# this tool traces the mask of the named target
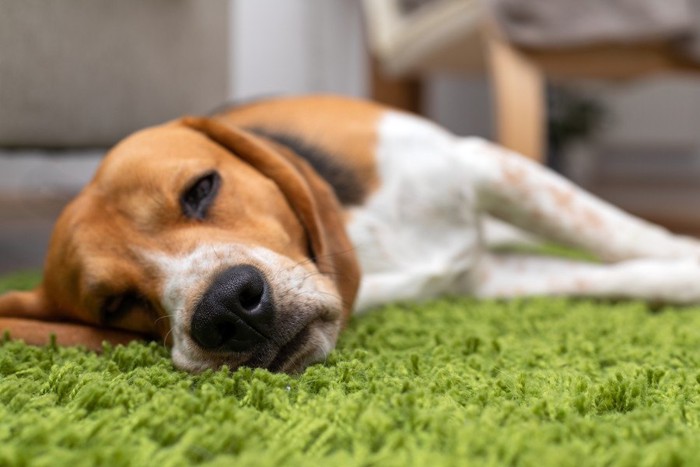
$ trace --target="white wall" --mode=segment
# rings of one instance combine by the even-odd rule
[[[604,136],[604,140],[610,144],[643,145],[649,144],[664,145],[692,144],[700,146],[700,81],[695,77],[684,77],[680,75],[672,75],[614,84],[608,84],[601,89],[600,97],[609,108],[612,120],[610,129]]]
[[[433,74],[425,80],[424,102],[426,116],[458,135],[467,136],[478,136],[491,139],[494,137],[494,129],[491,88],[485,76],[467,76],[444,74]]]
[[[359,0],[231,0],[231,48],[229,95],[232,100],[244,100],[269,95],[323,92],[365,97],[369,95],[369,56],[366,49],[361,4]],[[426,78],[425,95],[425,108],[427,116],[458,134],[491,137],[493,132],[489,87],[484,78],[435,75]]]
[[[352,0],[231,0],[231,49],[230,98],[235,99],[247,99],[269,94],[300,94],[314,92],[328,92],[362,96],[367,95],[367,58],[364,46],[360,2]]]

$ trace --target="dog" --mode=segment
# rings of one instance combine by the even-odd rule
[[[363,311],[387,302],[425,299],[446,295],[503,298],[534,295],[627,298],[678,304],[700,303],[700,241],[672,234],[601,201],[538,164],[482,139],[457,137],[425,119],[366,101],[330,96],[273,98],[237,107],[206,118],[188,117],[134,133],[110,150],[92,180],[59,216],[51,239],[41,285],[31,292],[11,292],[0,297],[0,329],[31,344],[45,344],[51,334],[59,345],[80,345],[99,350],[104,340],[117,344],[145,338],[159,339],[170,346],[175,367],[196,373],[209,368],[248,366],[293,373],[327,357],[352,311]],[[484,223],[493,217],[545,239],[587,251],[601,259],[600,263],[492,252]]]

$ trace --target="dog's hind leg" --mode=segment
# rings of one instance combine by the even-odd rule
[[[629,260],[614,264],[600,264],[580,262],[554,258],[508,254],[491,254],[483,258],[478,271],[473,279],[471,292],[479,298],[510,298],[522,296],[568,296],[621,299],[639,299],[653,302],[683,304],[700,303],[700,263],[693,259],[661,259],[653,258]]]
[[[584,191],[562,177],[537,164],[498,146],[479,139],[459,139],[457,145],[470,176],[476,185],[480,207],[487,213],[542,237],[562,244],[584,249],[606,261],[617,261],[636,258],[691,258],[700,259],[700,242],[694,239],[675,235],[662,228],[630,215]]]
[[[543,243],[541,239],[525,231],[510,224],[489,216],[484,216],[481,223],[483,242],[488,249],[494,250],[514,248],[530,248],[539,246]]]

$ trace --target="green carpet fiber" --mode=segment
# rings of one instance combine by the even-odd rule
[[[328,360],[295,377],[244,368],[232,373],[224,369],[194,376],[173,369],[166,350],[156,344],[107,347],[101,356],[80,349],[34,348],[15,342],[0,343],[0,465],[251,465],[557,465],[700,465],[700,308],[665,308],[656,312],[637,302],[612,303],[561,299],[533,299],[504,302],[449,299],[418,305],[394,305],[355,319]],[[35,283],[37,275],[25,274],[0,279],[0,290]]]

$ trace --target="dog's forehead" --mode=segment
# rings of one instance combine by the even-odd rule
[[[186,126],[172,123],[170,124],[151,127],[134,133],[121,141],[111,150],[123,156],[129,153],[134,153],[138,156],[145,156],[149,155],[156,156],[162,154],[164,150],[173,157],[181,156],[186,158],[194,148],[209,150],[215,149],[224,150],[203,134]]]
[[[142,175],[147,174],[161,175],[167,172],[170,178],[179,173],[186,173],[190,170],[202,169],[232,159],[229,152],[200,133],[188,128],[172,124],[143,130],[128,137],[115,146],[106,157],[96,175],[96,181],[107,184],[118,184],[134,179],[134,174]]]
[[[255,181],[257,173],[229,151],[195,130],[177,124],[170,124],[140,131],[128,137],[112,149],[102,163],[92,183],[81,196],[99,200],[100,211],[111,210],[129,220],[132,226],[144,232],[150,233],[159,226],[175,222],[180,215],[179,199],[183,192],[199,178],[215,170],[220,172],[232,184],[239,185],[241,176],[249,183]]]

